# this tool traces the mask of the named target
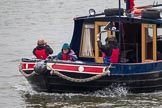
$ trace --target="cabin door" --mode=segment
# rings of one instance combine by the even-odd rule
[[[109,22],[95,22],[95,61],[98,63],[103,63],[102,52],[98,47],[98,44],[96,39],[96,35],[102,31],[104,31],[104,29],[108,23]],[[115,36],[114,32],[108,31],[106,32],[104,32],[100,34],[100,39],[103,45],[105,44],[105,41],[106,37],[111,36],[109,35],[114,35]]]
[[[156,48],[157,50],[156,41],[156,25],[154,24],[142,24],[142,44],[141,42],[142,46],[142,62],[152,62],[157,60],[157,55]]]

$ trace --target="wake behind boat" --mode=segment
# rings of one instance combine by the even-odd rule
[[[90,9],[90,15],[86,16],[78,17],[74,18],[74,30],[70,46],[74,51],[78,57],[78,61],[68,61],[58,60],[53,57],[48,57],[48,59],[44,60],[25,58],[23,58],[21,62],[19,67],[20,71],[32,86],[33,89],[37,91],[65,93],[83,93],[92,92],[103,89],[115,84],[125,87],[128,91],[136,93],[148,92],[152,92],[162,90],[162,47],[161,49],[162,41],[162,4],[151,5],[138,7],[132,11],[131,4],[129,0],[126,1],[127,5],[126,9],[120,9],[120,0],[119,1],[119,8],[105,9],[104,12],[96,14],[94,9]],[[108,65],[103,63],[102,53],[97,44],[97,41],[95,37],[99,32],[102,43],[106,37],[112,36],[116,37],[119,45],[120,53],[120,58],[119,63],[111,63]]]

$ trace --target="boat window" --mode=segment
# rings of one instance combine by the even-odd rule
[[[161,48],[162,44],[162,27],[158,27],[160,28],[157,28],[157,60],[162,60],[162,46]]]
[[[100,38],[101,36],[101,41],[104,45],[105,44],[105,40],[107,37],[107,32],[103,32],[103,34],[102,32]],[[100,33],[102,31],[104,31],[105,26],[100,26],[99,29]]]
[[[161,28],[157,28],[157,39],[158,39],[162,40],[162,26]]]
[[[94,25],[92,24],[84,24],[83,28],[82,35],[81,47],[80,56],[89,57],[94,57],[94,45],[95,47],[94,42]]]
[[[100,39],[103,45],[107,44],[105,43],[105,39],[108,37],[107,32],[104,32],[100,34]],[[101,31],[99,32],[104,31],[104,28],[107,26],[99,26],[99,31]],[[103,51],[99,50],[99,57],[102,57],[102,52]]]
[[[146,53],[145,54],[146,59],[153,59],[153,55],[152,57],[153,53],[153,29],[151,28],[145,28],[145,47],[146,45],[145,49]]]
[[[156,61],[157,59],[157,29],[156,24],[142,24],[142,62],[149,62]]]
[[[100,34],[100,40],[104,46],[105,43],[105,39],[109,36],[112,35],[111,32],[112,31],[105,31],[104,29],[109,22],[104,22],[96,21],[95,24],[95,34],[96,36],[99,32]],[[103,56],[102,52],[98,46],[97,40],[95,37],[95,62],[98,63],[103,63]],[[115,37],[115,33],[113,33],[114,35]],[[103,32],[104,31],[106,32]]]

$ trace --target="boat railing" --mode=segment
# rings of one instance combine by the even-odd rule
[[[24,62],[36,62],[43,61],[41,59],[31,58],[22,58],[21,61]]]
[[[155,3],[154,1],[153,5],[147,5],[135,7],[137,9],[143,9],[147,8],[158,7],[162,6],[162,4],[158,4],[158,2]]]

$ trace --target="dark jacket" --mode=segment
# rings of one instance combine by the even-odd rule
[[[52,47],[51,49],[49,45],[43,46],[45,45],[38,45],[37,47],[33,49],[33,53],[36,57],[36,50],[40,50],[45,49],[45,52],[48,57],[50,53],[51,55],[53,52]]]
[[[102,44],[100,40],[98,42],[98,46],[102,52],[104,52],[106,56],[111,56],[112,54],[112,49],[117,48],[118,48],[118,45],[115,43],[111,41],[107,44],[103,45]]]

